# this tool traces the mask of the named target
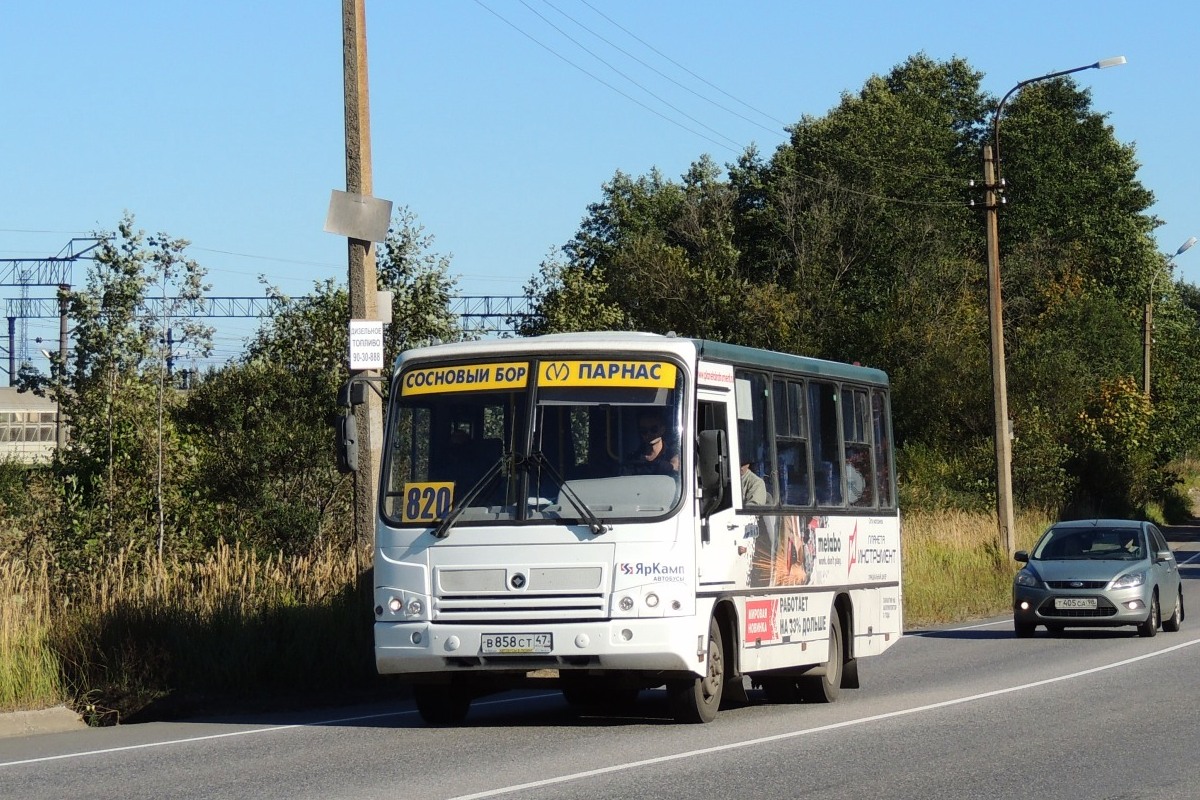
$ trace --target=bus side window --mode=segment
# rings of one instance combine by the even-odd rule
[[[767,493],[767,505],[775,505],[780,497],[777,465],[773,456],[768,430],[770,410],[767,376],[763,373],[738,370],[735,376],[735,400],[737,408],[737,431],[740,460],[749,464],[749,469],[764,480]]]
[[[728,427],[725,404],[701,401],[697,410],[697,431],[724,430],[728,441]],[[730,473],[726,471],[722,477],[723,489],[720,503],[708,511],[709,514],[732,507],[732,486]]]
[[[872,462],[872,453],[870,443],[870,410],[868,406],[868,395],[865,389],[842,388],[842,417],[848,505],[859,507],[875,507],[875,489],[876,477]]]
[[[808,406],[813,458],[813,473],[817,504],[822,505],[839,505],[843,504],[842,487],[842,457],[838,425],[837,400],[837,387],[828,383],[811,381],[808,386]]]
[[[888,399],[883,392],[873,391],[871,396],[872,406],[872,418],[874,441],[876,480],[879,498],[879,505],[886,508],[895,507],[895,488],[891,469],[892,460],[891,434],[888,422],[889,418]]]
[[[806,428],[805,400],[803,383],[798,381],[788,381],[778,378],[773,381],[772,393],[774,410],[775,440],[778,459],[782,504],[790,506],[809,506],[812,501],[809,473],[809,455]]]

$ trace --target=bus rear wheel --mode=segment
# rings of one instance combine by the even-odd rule
[[[715,618],[710,618],[706,674],[701,677],[672,681],[667,685],[673,714],[678,723],[708,723],[716,718],[723,696],[725,680],[725,665],[722,634]]]
[[[419,715],[427,725],[437,727],[461,725],[465,721],[473,698],[471,693],[463,685],[452,684],[418,684],[413,687],[413,694]]]
[[[804,702],[817,703],[828,703],[836,701],[840,695],[845,651],[839,614],[835,606],[831,611],[829,622],[829,641],[828,660],[822,675],[803,676],[797,681],[796,688],[800,697]]]

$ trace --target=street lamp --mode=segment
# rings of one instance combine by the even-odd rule
[[[991,358],[994,398],[994,432],[997,479],[997,509],[1000,544],[1010,556],[1015,552],[1015,527],[1012,497],[1011,436],[1008,415],[998,237],[998,210],[1002,201],[1000,195],[1004,185],[1000,173],[1000,126],[1002,109],[1009,98],[1023,86],[1094,68],[1101,69],[1126,63],[1125,56],[1117,56],[1086,65],[1051,73],[1019,82],[1002,97],[994,112],[991,143],[985,142],[983,149],[987,243],[989,316],[991,345]]]
[[[1145,399],[1149,402],[1151,397],[1150,380],[1150,367],[1151,361],[1153,298],[1155,284],[1159,273],[1156,269],[1152,272],[1144,316],[1143,347],[1143,382]],[[1166,258],[1166,267],[1168,274],[1173,267],[1175,258],[1191,248],[1197,241],[1196,237],[1192,236],[1181,245],[1174,254]]]

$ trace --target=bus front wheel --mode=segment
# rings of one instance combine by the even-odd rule
[[[720,707],[725,681],[725,665],[722,634],[715,618],[710,618],[706,673],[703,677],[673,681],[668,686],[673,714],[677,721],[683,723],[707,723],[714,720]]]

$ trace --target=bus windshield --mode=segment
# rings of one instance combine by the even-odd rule
[[[667,362],[618,362],[626,369],[626,380],[597,368],[594,362],[563,361],[480,363],[455,368],[420,365],[400,374],[400,392],[393,392],[383,512],[390,525],[434,527],[451,515],[453,527],[498,523],[584,523],[602,533],[599,522],[660,518],[676,510],[681,498],[682,371]]]

